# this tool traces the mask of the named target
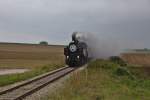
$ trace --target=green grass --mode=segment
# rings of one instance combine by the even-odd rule
[[[20,74],[5,75],[1,75],[0,78],[0,86],[3,86],[15,83],[21,81],[26,80],[30,78],[32,78],[38,75],[43,74],[50,71],[57,69],[63,66],[63,64],[59,64],[55,65],[54,64],[52,65],[48,65],[41,67],[39,67],[31,69],[31,71]]]
[[[44,100],[150,100],[150,81],[149,77],[141,77],[142,73],[138,72],[140,75],[137,75],[133,69],[132,71],[129,67],[125,68],[119,67],[119,65],[110,61],[104,60],[97,60],[95,61],[90,63],[87,69],[81,72],[77,73],[76,73],[69,79],[65,82],[64,87],[61,88],[63,89],[59,89],[55,92],[46,97],[42,98]]]

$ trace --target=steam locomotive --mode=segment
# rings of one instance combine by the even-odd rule
[[[64,48],[64,52],[66,64],[70,66],[71,67],[80,66],[86,63],[87,63],[88,59],[88,47],[86,43],[84,41],[80,41],[80,37],[78,33],[76,32],[74,32],[72,36],[72,42],[70,42],[68,46]]]

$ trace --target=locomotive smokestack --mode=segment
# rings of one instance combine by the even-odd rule
[[[76,36],[77,36],[78,33],[76,32],[75,31],[72,35],[72,41],[78,41]]]
[[[75,41],[81,42],[85,42],[86,41],[85,36],[86,35],[80,32],[74,32],[72,35],[72,41],[73,41],[77,42]]]

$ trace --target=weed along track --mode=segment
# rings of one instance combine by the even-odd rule
[[[46,74],[34,79],[29,81],[17,86],[4,91],[0,92],[0,100],[21,100],[26,97],[30,95],[44,87],[53,82],[70,73],[74,71],[77,68],[67,67],[63,67],[65,68],[61,68],[52,72]]]

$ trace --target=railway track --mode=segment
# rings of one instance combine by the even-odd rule
[[[73,72],[76,68],[68,67],[63,67],[65,68],[61,68],[52,72],[46,74],[34,79],[19,85],[14,87],[1,92],[0,93],[0,100],[21,100],[30,95],[34,93],[42,88],[55,81],[68,74],[69,73]]]

